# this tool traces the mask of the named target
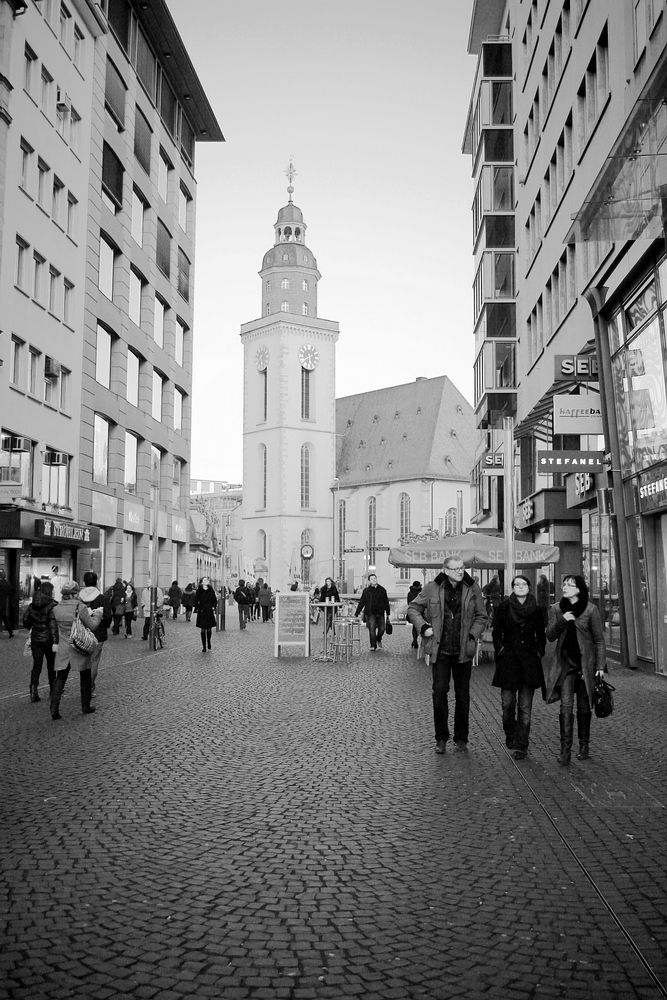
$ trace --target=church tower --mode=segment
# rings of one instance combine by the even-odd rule
[[[296,577],[305,588],[318,584],[334,572],[333,503],[331,488],[335,477],[335,346],[339,336],[339,323],[317,317],[317,284],[321,276],[314,256],[306,244],[304,213],[292,202],[294,169],[291,163],[287,172],[289,203],[279,210],[274,227],[274,245],[264,254],[260,275],[262,284],[261,317],[241,326],[241,339],[244,349],[243,469],[243,554],[245,574],[267,579],[272,589],[287,590]]]

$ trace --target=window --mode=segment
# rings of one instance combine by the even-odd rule
[[[61,410],[66,413],[69,413],[70,407],[70,384],[71,372],[65,368],[61,368],[60,385],[60,395],[59,406]]]
[[[607,31],[605,27],[591,59],[584,77],[577,93],[578,129],[579,152],[581,156],[604,109],[609,95],[609,82],[607,36]]]
[[[302,306],[302,315],[304,316],[308,316],[309,311],[307,303],[303,303]]]
[[[126,400],[135,407],[139,407],[139,382],[140,360],[138,356],[132,351],[128,349],[127,366]]]
[[[35,84],[37,61],[37,57],[33,50],[26,43],[24,51],[24,88],[29,95],[33,97],[33,91]]]
[[[309,288],[309,284],[307,279],[303,279],[302,282],[302,290],[307,292]]]
[[[17,253],[16,262],[16,285],[20,288],[25,291],[28,281],[28,258],[29,244],[17,235],[16,240]]]
[[[187,328],[180,319],[177,319],[175,333],[176,337],[175,342],[175,360],[178,365],[183,367],[184,348],[185,332]]]
[[[40,101],[41,109],[46,116],[50,118],[51,112],[51,101],[53,78],[44,65],[42,65],[41,76]]]
[[[70,11],[62,1],[60,5],[59,24],[59,35],[60,41],[64,48],[69,52],[70,42],[70,34],[72,22],[72,17]]]
[[[20,186],[26,193],[30,194],[32,185],[32,163],[34,151],[25,138],[21,138],[20,147],[21,154],[20,171]]]
[[[41,355],[40,352],[33,348],[30,348],[29,353],[28,391],[31,395],[36,396],[39,379],[38,377],[39,363]]]
[[[289,312],[289,304],[287,301],[283,301],[282,303],[281,301],[281,311],[286,313]]]
[[[411,502],[409,494],[402,492],[399,497],[399,538],[400,544],[407,544],[408,537],[411,531]]]
[[[162,407],[163,385],[163,380],[162,376],[158,371],[154,369],[152,375],[152,404],[151,411],[153,419],[160,422],[162,419]]]
[[[157,63],[154,55],[141,27],[138,26],[136,36],[137,45],[136,60],[136,67],[137,75],[147,92],[152,101],[155,103],[157,75]]]
[[[74,32],[74,47],[73,60],[76,67],[82,72],[83,68],[85,48],[84,50],[85,41],[83,34],[77,24],[75,25]]]
[[[35,251],[33,254],[34,267],[33,272],[33,297],[36,302],[43,304],[45,293],[45,280],[46,262],[44,257]]]
[[[54,384],[54,378],[47,376],[45,371],[44,384],[44,391],[43,396],[44,402],[55,407],[57,399],[57,379]]]
[[[162,149],[160,151],[158,166],[158,192],[163,202],[167,203],[168,198],[169,172],[173,169],[171,163],[166,156]]]
[[[69,506],[69,483],[70,457],[48,448],[43,457],[42,474],[42,503],[65,507]]]
[[[267,450],[265,445],[260,445],[260,509],[266,509],[267,501]]]
[[[165,315],[167,307],[160,297],[155,296],[154,307],[154,328],[153,332],[154,340],[160,347],[164,346]]]
[[[49,312],[54,315],[59,317],[59,293],[61,273],[52,266],[49,269],[49,284],[48,307]]]
[[[101,484],[108,484],[108,479],[109,422],[99,414],[94,414],[94,423],[93,460],[93,482]]]
[[[67,212],[66,231],[68,236],[74,241],[76,241],[78,212],[78,201],[72,192],[68,192],[67,201]]]
[[[182,430],[183,412],[183,393],[178,388],[174,388],[174,428],[177,432]]]
[[[123,131],[125,124],[125,112],[126,86],[119,71],[111,59],[107,56],[106,69],[105,92],[105,107],[119,131]]]
[[[79,156],[80,152],[80,127],[81,117],[74,108],[71,108],[69,117],[70,119],[70,133],[69,144],[72,151],[75,155]]]
[[[48,211],[50,192],[49,176],[50,168],[40,156],[37,163],[37,203],[45,212]]]
[[[301,448],[301,459],[300,463],[301,479],[301,508],[306,509],[310,507],[310,450],[308,446],[304,444]]]
[[[63,204],[64,198],[64,183],[54,174],[52,192],[52,206],[51,215],[54,222],[62,227]]]
[[[265,312],[266,315],[270,315],[271,311],[270,304],[268,303],[266,303]]]
[[[283,278],[281,282],[281,288],[285,290],[288,290],[290,286],[290,283],[288,278]]]
[[[179,246],[178,251],[178,291],[185,301],[189,301],[190,262],[183,250]]]
[[[149,176],[150,174],[151,142],[151,129],[148,121],[141,111],[137,107],[135,115],[134,150],[134,154],[140,165]]]
[[[158,218],[157,223],[157,238],[156,261],[158,267],[168,279],[170,275],[171,235],[162,221]]]
[[[33,483],[33,458],[34,448],[31,442],[28,450],[17,450],[11,446],[11,434],[7,429],[2,428],[2,437],[10,436],[10,448],[0,450],[0,481],[11,482],[20,484],[23,495],[31,496]]]
[[[183,157],[190,167],[193,167],[195,152],[195,134],[193,129],[183,112],[181,112],[181,141],[180,145],[181,153]]]
[[[310,419],[311,410],[310,405],[310,383],[312,372],[306,368],[301,368],[301,419]]]
[[[647,17],[646,0],[633,0],[634,12],[634,58],[636,63],[646,49],[647,33]]]
[[[172,482],[172,507],[176,508],[180,508],[180,501],[183,466],[183,462],[175,457],[173,461]]]
[[[126,431],[125,436],[125,456],[124,485],[125,491],[132,494],[136,494],[137,490],[137,460],[138,442],[136,436]]]
[[[102,183],[103,200],[115,215],[116,208],[121,209],[123,204],[123,185],[124,169],[121,161],[109,145],[104,141],[103,146]]]
[[[98,322],[96,337],[96,359],[95,378],[97,382],[107,388],[110,388],[111,372],[111,360],[112,338],[110,333],[102,326]]]
[[[131,268],[129,279],[129,317],[136,326],[141,326],[142,295],[145,282],[141,276]]]
[[[162,454],[159,448],[151,444],[151,470],[152,486],[160,485],[161,476]]]
[[[443,534],[447,537],[455,536],[459,534],[458,523],[458,517],[457,510],[454,506],[447,509],[444,520],[444,525]]]
[[[187,232],[188,228],[188,220],[191,198],[191,197],[187,190],[181,185],[179,188],[179,225],[184,232]]]
[[[369,498],[367,508],[367,539],[369,562],[370,565],[374,565],[376,556],[376,499],[374,496]]]
[[[177,104],[175,96],[166,78],[164,73],[161,73],[160,86],[160,116],[165,126],[172,137],[176,137],[176,124]]]
[[[113,301],[115,261],[116,252],[114,247],[101,235],[100,242],[99,271],[98,282],[98,286],[104,295],[108,298]]]
[[[72,328],[74,324],[74,285],[66,278],[63,279],[63,323]]]
[[[268,370],[266,369],[259,373],[262,381],[262,420],[267,421],[268,405]]]
[[[12,336],[10,344],[10,358],[9,375],[10,383],[16,387],[20,387],[21,383],[22,358],[25,345],[19,338]]]

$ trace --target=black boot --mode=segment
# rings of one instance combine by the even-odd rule
[[[579,752],[576,757],[580,760],[585,760],[589,759],[589,746],[590,738],[591,716],[590,712],[583,713],[577,711],[577,728],[579,744]]]
[[[91,669],[80,671],[81,706],[83,714],[92,714],[96,709],[90,704],[92,695],[92,678]]]
[[[207,642],[208,650],[211,650],[211,644],[212,630],[208,628],[207,633]]]
[[[207,647],[206,644],[206,630],[202,628],[201,631],[202,651],[205,652]]]
[[[51,694],[50,705],[51,715],[53,720],[58,720],[62,718],[59,712],[59,706],[62,695],[70,668],[68,667],[66,670],[58,671],[55,678]]]
[[[31,683],[30,688],[30,699],[31,703],[39,702],[41,700],[38,693],[38,685]]]
[[[571,752],[573,736],[573,713],[569,712],[567,715],[559,714],[561,746],[561,752],[558,758],[558,762],[562,765],[569,765],[571,760]]]

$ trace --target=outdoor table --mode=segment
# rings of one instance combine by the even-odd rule
[[[312,656],[313,659],[320,662],[332,662],[335,656],[328,646],[328,631],[327,626],[329,617],[326,610],[325,610],[322,616],[323,620],[323,645],[320,653]],[[338,608],[343,606],[343,602],[312,602],[311,606],[322,609],[331,609]],[[332,633],[334,627],[332,620]]]

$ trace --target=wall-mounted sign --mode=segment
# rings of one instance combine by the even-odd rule
[[[537,456],[537,465],[539,473],[560,473],[585,469],[590,472],[604,472],[604,452],[574,451],[538,451]]]
[[[554,359],[555,368],[554,381],[598,381],[599,375],[596,355],[587,354],[585,355],[556,355]]]
[[[572,395],[554,395],[553,400],[554,405],[553,428],[555,434],[591,435],[603,433],[601,406],[599,397]]]
[[[115,528],[117,525],[117,516],[118,502],[116,497],[108,494],[102,493],[98,491],[92,491],[92,511],[91,520],[96,524]]]
[[[662,463],[649,471],[640,474],[638,483],[640,508],[642,512],[667,508],[667,463]]]
[[[127,532],[144,533],[144,509],[143,505],[126,500],[124,501],[123,524],[123,529]]]
[[[34,523],[35,537],[40,539],[77,545],[96,547],[99,543],[99,530],[86,525],[46,518],[42,519],[38,518]]]
[[[488,469],[500,470],[504,469],[504,453],[500,452],[496,453],[488,452],[484,454],[484,455],[481,461],[481,466],[483,470],[490,470]]]

